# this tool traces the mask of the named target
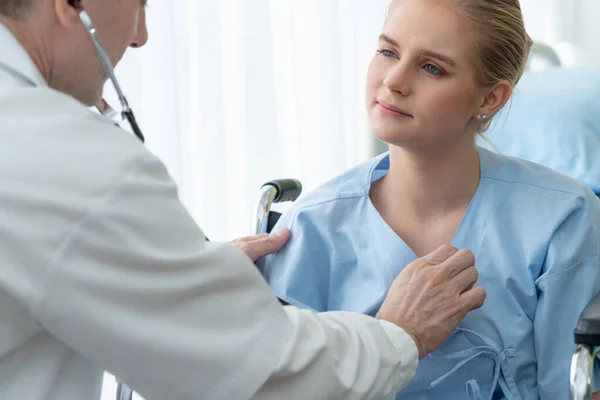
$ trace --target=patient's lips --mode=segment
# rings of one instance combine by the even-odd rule
[[[377,108],[382,114],[396,118],[414,118],[414,116],[407,111],[396,106],[380,99],[377,103]]]

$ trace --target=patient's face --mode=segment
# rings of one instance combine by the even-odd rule
[[[482,100],[477,82],[476,56],[474,36],[463,18],[457,12],[452,2],[445,0],[399,0],[392,9],[384,26],[377,53],[372,60],[368,73],[366,91],[367,107],[373,133],[378,138],[390,144],[405,147],[445,147],[459,142],[472,141],[477,126],[473,119]]]

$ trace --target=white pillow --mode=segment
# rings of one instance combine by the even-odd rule
[[[496,117],[490,129],[483,135],[491,142],[491,146],[480,139],[479,144],[503,154],[514,156],[541,164],[578,179],[590,186],[595,193],[600,194],[600,69],[582,68],[567,69],[553,68],[543,71],[526,73],[516,87],[512,99]]]

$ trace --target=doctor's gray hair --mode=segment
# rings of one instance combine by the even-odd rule
[[[18,19],[23,17],[28,10],[31,9],[32,5],[39,0],[0,0],[0,14],[10,18]]]
[[[501,81],[508,81],[513,87],[517,84],[526,68],[529,50],[528,39],[519,0],[439,0],[449,2],[455,5],[458,13],[464,17],[475,34],[476,42],[476,59],[479,76],[479,83],[483,86],[491,86]],[[491,123],[490,118],[480,126],[480,132],[485,131]],[[403,0],[391,0],[390,9],[397,3]]]

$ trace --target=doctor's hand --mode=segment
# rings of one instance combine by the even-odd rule
[[[391,322],[405,330],[415,341],[421,359],[442,345],[470,310],[483,306],[486,295],[483,287],[474,287],[478,277],[478,273],[474,266],[475,262],[474,255],[468,250],[459,250],[446,244],[431,253],[411,263],[401,272],[392,285],[384,302],[376,318]]]
[[[254,262],[255,262],[262,257],[279,251],[284,245],[290,237],[290,233],[289,229],[283,229],[271,235],[265,233],[254,236],[246,237],[232,241],[231,244],[242,251]]]

